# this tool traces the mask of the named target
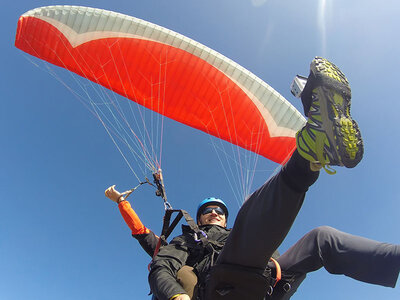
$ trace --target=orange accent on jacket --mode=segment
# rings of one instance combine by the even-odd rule
[[[129,202],[127,201],[123,201],[118,204],[118,206],[121,214],[123,218],[128,226],[132,231],[132,235],[142,234],[146,234],[150,233],[150,230],[144,226],[140,219],[136,213],[132,208]]]

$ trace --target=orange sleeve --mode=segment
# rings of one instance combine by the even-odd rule
[[[143,225],[143,224],[136,213],[132,208],[129,202],[127,201],[123,201],[118,204],[118,206],[121,214],[126,223],[131,230],[133,235],[150,233],[150,230]]]

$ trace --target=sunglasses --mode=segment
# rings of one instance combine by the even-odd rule
[[[201,214],[204,215],[212,213],[214,211],[219,215],[225,215],[225,212],[219,207],[208,207],[204,209]]]

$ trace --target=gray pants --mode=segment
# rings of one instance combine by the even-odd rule
[[[256,268],[264,269],[269,259],[285,238],[291,227],[302,205],[308,187],[314,183],[317,179],[319,174],[316,172],[311,172],[309,168],[309,162],[304,160],[296,151],[293,155],[288,163],[283,167],[281,171],[269,180],[251,195],[244,203],[238,213],[234,225],[226,243],[218,258],[217,263],[226,264],[233,264]]]
[[[250,196],[240,209],[231,233],[217,260],[217,265],[232,265],[243,266],[261,270],[265,269],[269,259],[287,235],[302,205],[307,189],[317,179],[318,174],[309,170],[308,162],[306,162],[295,152],[288,164],[276,175]],[[374,284],[393,287],[395,286],[400,268],[400,246],[382,243],[344,233],[329,227],[319,227],[308,233],[278,259],[284,274],[294,275],[296,279],[290,292],[283,296],[277,296],[272,299],[289,299],[305,277],[307,273],[323,267],[329,272],[335,274],[343,274],[358,280]]]
[[[279,257],[278,260],[283,272],[296,278],[289,293],[284,296],[276,299],[288,299],[293,295],[297,288],[304,279],[307,273],[317,270],[323,267],[330,273],[335,274],[343,274],[360,281],[391,287],[395,287],[400,268],[400,246],[386,243],[382,243],[361,237],[348,234],[327,226],[323,226],[314,229],[307,234],[294,245]]]

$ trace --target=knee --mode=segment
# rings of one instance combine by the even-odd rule
[[[335,236],[337,231],[335,228],[328,226],[320,226],[310,231],[309,233],[313,239],[321,245],[322,244],[325,242],[329,241]]]
[[[184,289],[190,297],[192,299],[197,293],[197,287],[198,279],[196,275],[193,270],[193,267],[192,267],[185,265],[178,271],[176,276],[178,282]]]
[[[336,231],[336,229],[332,227],[324,225],[325,226],[320,226],[315,228],[312,230],[310,231],[313,232],[316,234],[329,234],[335,231]]]

